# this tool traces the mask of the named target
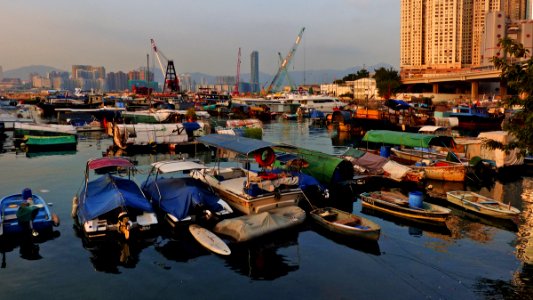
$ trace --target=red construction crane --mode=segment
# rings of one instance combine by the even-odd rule
[[[159,64],[162,73],[165,79],[164,82],[163,93],[168,92],[179,92],[180,90],[179,84],[179,80],[176,73],[174,65],[173,60],[169,60],[157,47],[154,39],[150,39],[152,48],[155,54]],[[160,54],[167,64],[166,69],[166,72],[162,65]]]
[[[238,54],[237,67],[236,80],[235,85],[233,90],[232,95],[239,95],[239,91],[240,75],[241,54],[241,49],[239,46]]]

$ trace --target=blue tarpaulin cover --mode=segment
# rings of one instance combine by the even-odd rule
[[[221,211],[223,208],[218,202],[219,198],[214,194],[205,188],[202,183],[192,178],[159,178],[155,181],[152,181],[143,188],[149,198],[151,198],[154,204],[159,206],[161,210],[172,215],[181,220],[189,215],[191,209],[195,206],[203,206],[213,212]]]
[[[80,195],[80,204],[78,214],[82,222],[94,219],[99,216],[119,207],[127,207],[137,209],[141,211],[154,212],[147,199],[145,198],[137,184],[133,180],[118,177],[107,174],[88,183],[86,191],[84,187]]]
[[[320,119],[325,118],[325,116],[324,112],[317,110],[312,110],[310,114],[311,119],[312,118],[315,118]]]
[[[385,102],[385,104],[386,106],[395,110],[401,110],[408,109],[412,107],[409,103],[406,102],[401,100],[396,100],[390,99]]]

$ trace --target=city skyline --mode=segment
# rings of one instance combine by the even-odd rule
[[[63,0],[40,1],[30,0],[21,2],[9,1],[3,5],[3,16],[0,20],[3,44],[0,63],[6,71],[30,65],[45,65],[69,71],[72,65],[106,66],[107,71],[131,70],[146,64],[146,53],[152,55],[149,38],[154,38],[159,49],[165,56],[174,61],[178,73],[199,72],[217,75],[234,75],[238,48],[242,48],[243,65],[250,65],[249,57],[252,51],[258,51],[261,57],[259,70],[271,74],[276,72],[279,64],[278,52],[287,53],[292,46],[299,30],[306,26],[306,31],[290,70],[343,69],[359,65],[386,63],[399,67],[399,2],[387,0],[374,0],[292,1],[288,3],[276,0],[268,2],[234,0],[221,3],[214,1],[198,1],[178,4],[160,1],[148,3],[135,0],[126,3],[116,0],[86,3]]]

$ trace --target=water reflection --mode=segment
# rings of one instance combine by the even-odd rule
[[[166,259],[178,262],[186,262],[195,258],[206,255],[212,254],[189,235],[185,235],[182,239],[178,240],[172,239],[163,239],[155,244],[155,250],[163,255]]]
[[[44,232],[32,238],[32,242],[31,249],[24,249],[21,243],[21,238],[18,234],[16,235],[8,235],[0,236],[0,252],[2,256],[1,268],[7,268],[8,265],[7,254],[14,251],[15,249],[19,248],[20,257],[24,259],[31,260],[39,260],[43,258],[40,251],[40,245],[49,241],[56,239],[60,237],[60,231],[55,230],[47,233]]]
[[[274,235],[265,236],[245,243],[241,243],[230,245],[232,253],[226,260],[226,265],[230,268],[238,273],[255,280],[273,280],[285,276],[290,273],[299,269],[299,263],[300,259],[299,255],[298,232],[294,230],[285,230]]]
[[[520,224],[517,235],[518,239],[516,249],[517,258],[529,265],[533,265],[533,194],[533,178],[529,177],[522,180],[522,192],[520,196],[522,204],[521,208],[522,212],[520,216]],[[528,270],[531,270],[530,266]]]
[[[378,241],[373,241],[360,239],[337,234],[327,230],[317,224],[312,224],[309,228],[323,237],[332,241],[337,244],[345,246],[354,250],[377,256],[381,255],[381,252]]]
[[[91,253],[90,261],[96,271],[115,274],[120,274],[119,266],[126,268],[135,268],[139,260],[139,255],[142,250],[154,243],[148,241],[107,241],[91,245],[93,247],[83,247]]]
[[[419,220],[401,218],[385,213],[366,207],[362,207],[360,211],[364,214],[376,217],[386,221],[391,222],[401,227],[407,227],[409,235],[416,236],[418,237],[423,235],[425,232],[432,233],[439,236],[450,236],[451,232],[448,227],[446,223],[426,222]]]

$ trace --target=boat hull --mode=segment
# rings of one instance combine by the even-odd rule
[[[447,181],[464,182],[466,175],[466,166],[461,164],[450,163],[446,165],[415,166],[413,167],[414,169],[423,170],[427,179],[431,179],[438,180]]]
[[[320,208],[311,211],[310,215],[317,224],[334,233],[341,235],[368,240],[375,241],[379,240],[381,230],[379,225],[365,218],[330,207]]]
[[[404,202],[408,204],[406,200],[398,199],[395,202],[383,200],[383,195],[378,192],[373,193],[362,193],[360,197],[363,206],[403,218],[428,222],[445,222],[452,212],[449,209],[436,205],[424,202],[422,209],[413,208],[406,205],[400,205]]]
[[[520,214],[521,211],[511,206],[487,197],[468,191],[450,191],[446,193],[447,197],[446,198],[449,202],[464,208],[464,209],[487,216],[504,219],[512,219],[516,217]]]

